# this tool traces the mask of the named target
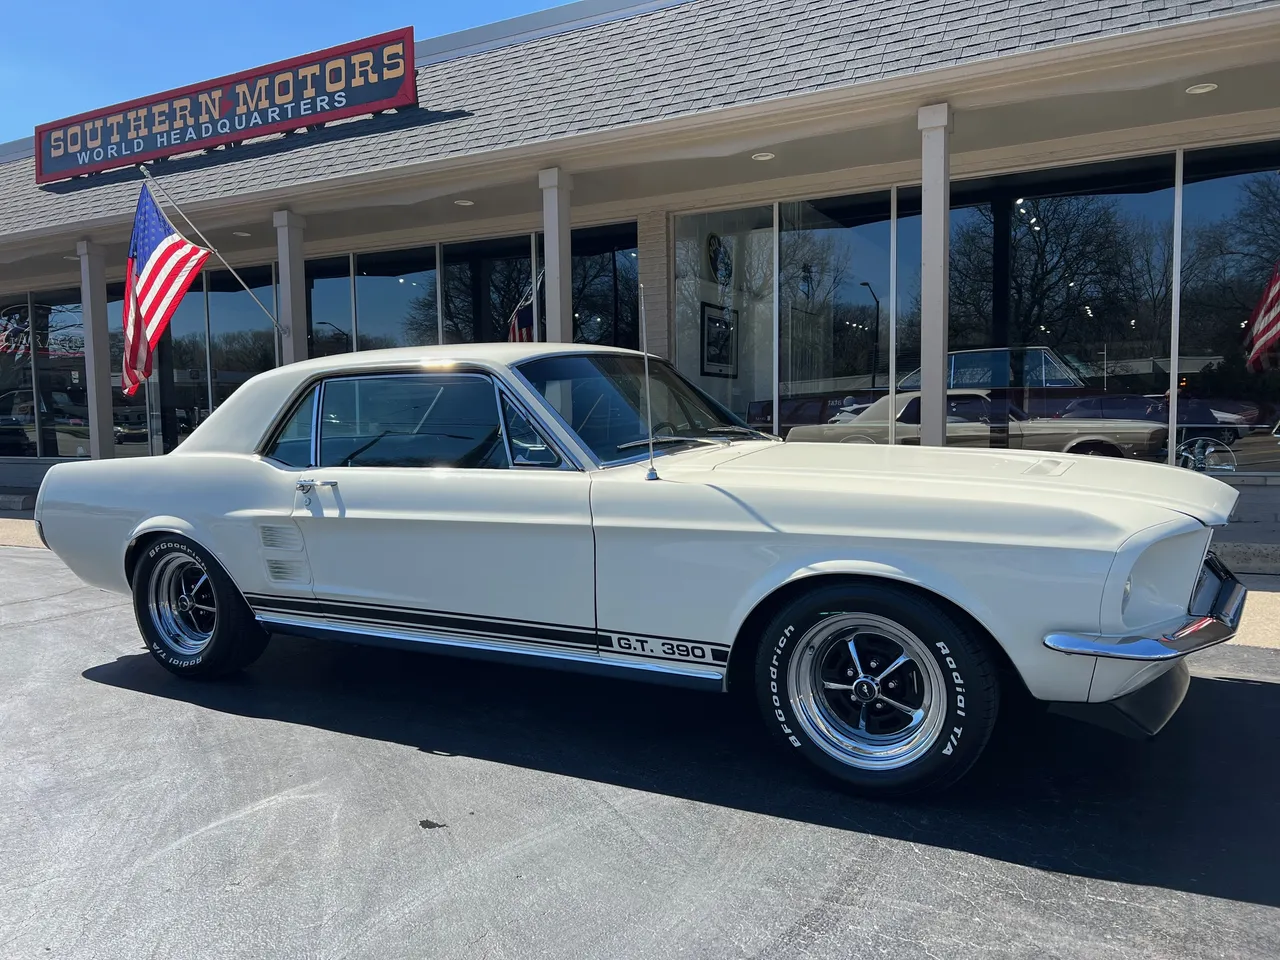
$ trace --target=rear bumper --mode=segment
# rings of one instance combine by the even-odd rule
[[[1128,694],[1111,701],[1097,703],[1053,702],[1047,706],[1051,712],[1089,723],[1129,737],[1140,738],[1154,736],[1164,727],[1181,705],[1190,684],[1190,673],[1185,661],[1180,661],[1151,682]]]
[[[1208,554],[1190,606],[1188,619],[1178,628],[1162,636],[1118,638],[1059,633],[1050,634],[1044,638],[1044,646],[1061,653],[1147,662],[1175,660],[1197,651],[1230,640],[1237,631],[1248,591],[1215,555]]]

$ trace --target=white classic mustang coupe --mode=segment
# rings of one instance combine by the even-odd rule
[[[216,677],[252,664],[272,633],[356,639],[721,690],[752,685],[767,727],[785,749],[864,792],[884,795],[939,789],[962,776],[992,733],[1001,695],[1019,686],[1062,711],[1152,734],[1171,717],[1189,686],[1185,655],[1233,636],[1246,592],[1208,550],[1213,529],[1226,523],[1237,498],[1232,487],[1188,470],[1069,454],[782,442],[751,429],[661,360],[652,360],[647,412],[645,360],[633,351],[572,345],[496,344],[372,351],[299,363],[266,372],[246,384],[167,457],[60,463],[46,475],[36,517],[48,546],[88,583],[132,595],[140,632],[157,660],[180,677]]]

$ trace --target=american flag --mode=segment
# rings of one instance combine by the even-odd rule
[[[144,184],[139,198],[128,258],[123,322],[125,345],[122,379],[123,393],[130,397],[151,374],[153,351],[182,298],[210,255],[210,251],[190,243],[178,233],[157,205],[148,187]]]
[[[514,313],[509,325],[508,342],[532,342],[533,311],[531,303],[519,306]]]
[[[537,289],[541,285],[543,277],[539,274],[536,285],[532,283],[510,317],[508,327],[508,342],[531,342],[533,338],[533,305]]]
[[[1255,308],[1248,324],[1246,347],[1248,351],[1248,366],[1256,372],[1261,372],[1269,366],[1276,366],[1276,349],[1280,344],[1280,262],[1278,262]]]

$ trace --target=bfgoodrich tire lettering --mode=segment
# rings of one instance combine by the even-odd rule
[[[888,796],[938,790],[960,778],[974,763],[988,740],[996,719],[999,695],[996,673],[983,637],[939,603],[894,583],[851,582],[816,588],[787,604],[767,627],[760,641],[756,664],[756,687],[761,712],[771,733],[787,751],[862,793]]]
[[[221,676],[245,667],[260,656],[268,639],[229,576],[206,550],[184,536],[164,535],[149,542],[132,575],[133,606],[140,632],[151,654],[167,669],[182,677],[205,678]]]

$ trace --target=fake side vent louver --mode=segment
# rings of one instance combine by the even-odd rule
[[[272,525],[260,527],[260,535],[262,546],[268,549],[274,549],[298,551],[302,549],[302,542],[300,534],[295,526]]]
[[[304,561],[294,560],[266,559],[266,566],[269,578],[276,582],[282,582],[305,583],[309,581],[309,573],[307,565]]]

